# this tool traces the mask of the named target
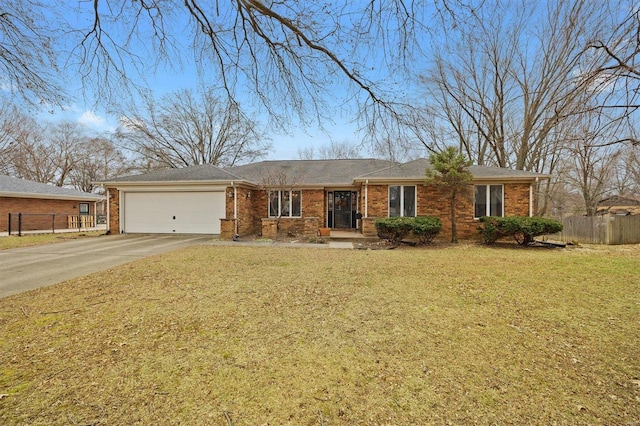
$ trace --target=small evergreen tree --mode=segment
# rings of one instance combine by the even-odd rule
[[[432,154],[429,159],[432,166],[426,170],[426,184],[436,186],[445,191],[448,195],[448,200],[450,204],[450,217],[452,233],[451,242],[457,244],[456,209],[456,202],[461,196],[465,196],[469,194],[471,188],[469,184],[473,177],[468,168],[472,163],[467,158],[454,147],[448,147],[441,152]]]

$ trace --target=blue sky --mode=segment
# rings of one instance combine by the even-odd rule
[[[356,144],[361,142],[361,135],[357,134],[358,125],[353,122],[356,114],[353,102],[340,96],[348,92],[342,86],[339,80],[347,78],[339,73],[334,77],[338,83],[331,83],[333,92],[322,94],[329,99],[329,103],[336,102],[330,107],[336,112],[332,116],[332,122],[323,120],[323,131],[312,124],[303,126],[295,121],[286,134],[269,130],[267,134],[273,146],[267,159],[296,159],[300,150],[312,146],[317,147],[334,142],[350,141]],[[54,122],[60,120],[78,122],[97,132],[106,133],[114,131],[118,125],[118,116],[108,113],[105,107],[96,103],[96,98],[89,87],[82,87],[78,75],[68,74],[62,76],[63,84],[70,93],[73,101],[64,107],[44,110],[38,114],[40,119]],[[173,68],[165,64],[158,67],[154,73],[143,76],[157,99],[167,93],[186,88],[196,88],[198,84],[198,75],[192,56],[185,54],[183,60]],[[78,2],[67,8],[60,4],[68,5],[64,2],[55,3],[62,0],[46,0],[58,9],[72,25],[86,26],[88,21],[81,21],[92,17],[73,14],[80,9],[85,12],[90,11],[91,2]],[[248,102],[241,101],[245,110],[263,124],[268,123],[268,117],[258,109],[251,110],[251,93],[242,94],[239,96],[248,96]],[[188,50],[190,41],[187,34],[181,34],[178,28],[171,30],[179,44],[178,49]],[[139,40],[137,46],[148,50]],[[371,156],[369,152],[364,151],[362,156]],[[344,57],[350,59],[345,50]],[[61,64],[61,68],[65,70],[65,64]],[[205,76],[211,81],[213,76]],[[135,80],[136,72],[132,71]]]
[[[343,84],[348,78],[337,71],[329,85],[331,92],[322,94],[329,104],[332,111],[332,122],[323,121],[324,130],[320,130],[314,124],[304,125],[294,121],[287,134],[277,133],[270,130],[268,134],[274,147],[267,159],[286,159],[297,158],[298,152],[306,147],[317,147],[334,142],[350,141],[357,145],[363,136],[357,133],[358,125],[354,120],[357,112],[353,96]],[[39,115],[43,120],[52,121],[61,120],[76,121],[98,132],[111,132],[118,126],[118,117],[105,111],[104,106],[97,105],[90,89],[81,87],[79,79],[76,75],[64,75],[65,85],[73,96],[74,102],[52,112],[43,112]],[[165,64],[158,67],[154,74],[148,74],[144,76],[157,98],[167,93],[181,89],[197,87],[198,77],[194,63],[193,55],[185,54],[180,64],[176,64],[175,69]],[[379,49],[364,49],[358,46],[350,46],[346,43],[343,51],[338,52],[341,59],[368,64],[374,79],[378,71],[390,66],[380,56]],[[64,0],[45,0],[62,10],[58,10],[66,19],[73,20],[71,24],[86,27],[88,21],[81,21],[92,17],[73,14],[80,10],[86,12],[90,10],[91,2],[73,2],[70,7]],[[180,28],[178,24],[172,31],[178,44],[177,49],[187,52],[189,48],[188,34],[180,34]],[[243,107],[265,125],[269,118],[258,109],[251,110],[251,94],[247,93],[247,101]],[[406,90],[406,80],[399,79],[385,82],[396,85],[397,91]],[[144,40],[138,40],[136,46],[148,51],[148,46],[144,46]],[[348,7],[359,7],[359,1],[347,2]],[[364,151],[362,156],[372,156],[370,152]],[[425,44],[429,44],[429,39],[424,39]],[[114,28],[122,24],[115,22]],[[209,81],[216,81],[208,75]],[[131,71],[135,80],[135,71]]]
[[[269,133],[273,147],[265,159],[271,160],[286,159],[297,159],[299,151],[309,146],[317,147],[335,142],[351,141],[359,144],[359,138],[356,125],[344,120],[321,130],[315,127],[311,127],[304,130],[297,128],[293,129],[290,134]],[[101,133],[109,133],[114,132],[118,124],[117,117],[108,114],[80,104],[72,104],[66,106],[64,110],[57,109],[53,112],[42,112],[38,114],[41,120],[54,122],[59,121],[67,121],[80,123],[93,131]],[[362,156],[368,156],[366,150]]]

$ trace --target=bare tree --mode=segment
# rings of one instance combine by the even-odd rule
[[[315,147],[313,146],[307,146],[303,147],[299,147],[297,153],[299,161],[300,160],[311,160],[315,159],[316,155]]]
[[[40,127],[33,121],[24,123],[17,136],[16,143],[13,147],[11,155],[12,167],[15,175],[22,178],[43,183],[51,183],[57,186],[63,186],[68,183],[69,174],[74,168],[77,163],[86,153],[80,149],[81,143],[86,137],[83,127],[76,123],[66,122]]]
[[[445,29],[446,42],[436,49],[434,64],[423,79],[429,102],[422,110],[428,118],[427,125],[419,126],[426,121],[417,120],[412,124],[420,141],[430,150],[438,150],[444,145],[456,145],[476,163],[554,174],[561,164],[566,142],[574,137],[572,126],[568,122],[591,112],[604,93],[600,75],[589,70],[602,68],[608,61],[606,55],[588,48],[593,36],[611,32],[615,6],[604,14],[600,2],[585,0],[577,1],[555,0],[536,6],[524,1],[518,3],[498,1],[490,7],[481,7],[467,17],[473,24]],[[548,180],[540,190],[544,196],[538,198],[537,213],[545,213],[554,182]],[[596,120],[614,122],[617,118],[601,116]]]
[[[269,208],[268,216],[276,218],[276,232],[280,232],[280,224],[282,216],[291,213],[289,209],[289,203],[293,208],[295,200],[300,204],[302,199],[293,200],[294,190],[298,184],[302,181],[304,176],[293,174],[286,168],[272,168],[266,168],[261,171],[260,186],[265,190]],[[298,207],[301,208],[301,203]]]
[[[48,146],[52,154],[52,159],[57,170],[53,182],[57,186],[64,186],[68,181],[69,175],[79,162],[89,154],[82,148],[82,144],[87,140],[87,136],[83,127],[77,123],[63,122],[49,127],[49,142]]]
[[[57,60],[60,50],[56,49],[55,42],[62,36],[60,25],[60,18],[57,14],[55,5],[35,0],[5,0],[0,7],[0,74],[2,78],[3,90],[7,90],[34,105],[40,105],[49,103],[59,105],[65,100],[65,92],[59,83],[57,74],[58,68]]]
[[[618,195],[625,195],[640,196],[640,147],[636,147],[626,150],[621,150],[621,154],[615,171],[614,182],[614,193]]]
[[[241,111],[240,107],[232,101],[225,101],[216,96],[213,90],[204,90],[196,94],[189,90],[184,90],[164,96],[158,105],[151,96],[146,98],[145,110],[141,112],[135,111],[124,114],[116,136],[122,145],[133,151],[146,160],[161,167],[170,167],[174,168],[200,164],[211,164],[219,166],[231,166],[244,162],[250,162],[265,155],[270,146],[259,131],[257,123]]]
[[[612,190],[612,177],[615,165],[620,152],[611,147],[605,148],[595,147],[587,134],[584,139],[575,141],[573,145],[569,150],[572,161],[567,174],[566,179],[571,186],[577,188],[580,192],[584,205],[584,211],[587,216],[594,216],[597,210],[599,201]],[[604,150],[613,152],[598,152]]]
[[[299,159],[311,160],[314,159],[320,159],[324,160],[329,159],[346,159],[361,158],[361,145],[353,143],[348,140],[344,140],[341,142],[332,141],[327,144],[319,146],[316,154],[316,147],[307,147],[298,150],[298,155]]]
[[[597,32],[593,34],[585,50],[585,54],[604,56],[604,63],[597,63],[585,68],[584,73],[591,77],[591,88],[598,101],[593,109],[605,117],[599,119],[613,129],[616,137],[603,143],[610,144],[617,144],[621,142],[628,142],[636,146],[640,145],[640,139],[637,134],[637,127],[636,123],[640,114],[640,69],[637,64],[640,57],[640,9],[633,3],[624,2],[620,5],[607,3],[602,4],[603,9],[608,12],[613,11],[615,17],[622,16],[621,22],[615,21],[611,24],[612,30],[608,32]]]
[[[19,134],[26,124],[29,119],[14,106],[5,101],[0,104],[0,174],[10,175],[13,173],[12,158]]]
[[[563,140],[556,132],[563,119],[583,109],[585,80],[593,76],[579,73],[585,59],[584,48],[590,35],[601,30],[604,24],[595,2],[584,1],[572,2],[557,0],[530,11],[527,3],[498,2],[495,8],[481,8],[476,16],[476,25],[448,32],[449,41],[435,56],[435,66],[424,79],[434,103],[429,111],[438,115],[441,123],[446,123],[464,151],[478,164],[491,164],[523,170],[550,172],[549,156]],[[603,63],[602,55],[591,55],[589,61]]]
[[[79,148],[79,152],[83,153],[75,164],[75,166],[70,172],[68,178],[68,183],[78,190],[91,193],[100,188],[95,185],[95,181],[105,180],[123,175],[127,173],[131,170],[132,166],[129,162],[110,140],[99,137],[95,137],[84,141]]]
[[[328,145],[324,145],[319,148],[319,157],[322,159],[342,159],[361,158],[361,145],[352,142],[348,140],[344,140],[340,142],[331,141]]]
[[[197,0],[175,2],[115,0],[68,3],[61,0],[7,0],[0,10],[0,63],[14,86],[33,99],[53,99],[62,92],[54,83],[58,66],[77,75],[99,100],[120,102],[124,87],[145,87],[145,80],[161,66],[179,70],[185,62],[195,62],[200,75],[210,83],[216,82],[235,103],[247,93],[274,117],[281,119],[297,114],[304,121],[318,118],[329,94],[336,93],[336,81],[344,82],[349,89],[344,99],[356,97],[370,105],[387,109],[391,104],[385,97],[391,93],[382,81],[407,65],[427,29],[426,19],[430,14],[447,13],[450,4],[464,4],[463,0],[439,0],[435,3],[421,0],[403,0],[318,2],[242,0],[208,2]]]

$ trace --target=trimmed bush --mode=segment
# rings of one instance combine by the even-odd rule
[[[536,236],[556,233],[561,231],[563,227],[559,221],[542,217],[527,217],[515,216],[513,217],[482,217],[479,219],[481,224],[478,229],[483,238],[484,243],[488,244],[492,244],[501,238],[511,236],[521,245],[527,245],[531,244]]]
[[[386,240],[394,244],[398,244],[400,241],[408,236],[412,229],[411,218],[407,217],[391,217],[387,218],[380,218],[376,219],[375,224],[376,230],[379,238]]]
[[[437,234],[441,232],[442,228],[442,223],[440,219],[436,217],[431,217],[428,216],[424,217],[418,217],[414,218],[412,230],[413,235],[416,236],[421,244],[425,244],[430,243]]]
[[[411,234],[417,238],[422,245],[432,241],[435,236],[442,230],[442,224],[439,218],[433,217],[390,217],[388,218],[380,218],[376,219],[375,224],[376,230],[379,238],[389,241],[393,244],[397,244],[407,237]]]

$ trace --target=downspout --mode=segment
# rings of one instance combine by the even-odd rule
[[[239,234],[238,233],[238,213],[237,194],[237,187],[235,186],[233,181],[232,180],[231,184],[234,190],[234,236]]]
[[[106,213],[106,224],[107,234],[111,234],[110,225],[110,199],[111,195],[108,188],[105,188],[106,192],[106,202],[107,206]]]
[[[126,206],[124,206],[124,194],[122,191],[118,191],[118,205],[119,215],[118,219],[119,223],[119,228],[120,228],[118,233],[124,233],[124,229],[123,225],[127,225],[124,222],[124,208],[126,208]]]
[[[364,217],[367,218],[368,218],[368,180],[369,179],[365,180],[365,191],[364,210]]]
[[[533,215],[533,184],[530,184],[529,191],[529,217],[532,217]],[[537,185],[538,179],[538,177],[535,178],[536,185]]]

